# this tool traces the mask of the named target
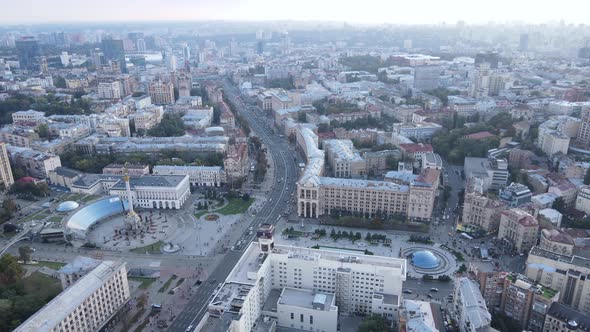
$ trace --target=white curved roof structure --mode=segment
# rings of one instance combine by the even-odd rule
[[[56,211],[61,212],[68,212],[76,209],[79,207],[79,203],[78,203],[74,201],[65,201],[61,203],[56,207]]]
[[[85,240],[88,230],[98,222],[106,218],[120,213],[124,213],[127,209],[127,202],[122,200],[117,196],[111,196],[96,201],[72,212],[64,221],[64,234],[72,239],[78,239]]]

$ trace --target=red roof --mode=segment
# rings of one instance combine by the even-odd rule
[[[320,140],[332,139],[336,139],[337,138],[335,133],[332,131],[328,132],[326,132],[318,133],[317,135]]]
[[[400,144],[399,147],[404,151],[408,153],[427,152],[433,152],[433,150],[432,145],[428,144],[409,143],[407,144]]]
[[[482,131],[484,132],[479,132],[467,135],[465,135],[465,138],[470,139],[477,140],[489,138],[491,137],[495,137],[496,136],[487,131]]]
[[[17,180],[17,182],[26,182],[35,183],[37,180],[35,178],[28,176],[24,176],[26,177],[23,177]]]

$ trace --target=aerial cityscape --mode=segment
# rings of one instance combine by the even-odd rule
[[[590,332],[590,26],[584,23],[588,8],[569,0],[554,4],[499,1],[488,10],[466,1],[402,3],[374,0],[353,4],[333,1],[280,3],[263,0],[171,1],[105,1],[98,7],[73,0],[0,2],[0,332],[162,331],[185,332],[493,332]]]

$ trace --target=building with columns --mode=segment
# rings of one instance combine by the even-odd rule
[[[325,152],[318,148],[318,137],[310,127],[300,125],[296,129],[296,136],[298,147],[306,157],[307,163],[303,173],[297,183],[297,211],[299,216],[313,218],[328,214],[349,214],[370,217],[377,215],[391,216],[396,215],[402,215],[413,220],[429,220],[432,214],[432,210],[438,186],[440,171],[435,169],[426,169],[408,184],[400,184],[383,181],[376,181],[327,177],[323,177],[324,168]]]

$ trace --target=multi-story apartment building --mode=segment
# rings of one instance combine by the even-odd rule
[[[422,157],[421,162],[422,160],[422,169],[430,168],[440,170],[442,170],[443,166],[442,158],[438,154],[434,153],[425,153]]]
[[[549,307],[546,314],[543,328],[543,332],[572,332],[577,331],[586,332],[590,332],[590,316],[558,302],[553,302]]]
[[[431,218],[432,206],[438,184],[439,170],[428,169],[411,183],[407,186],[389,182],[323,177],[325,151],[318,149],[318,137],[312,130],[304,126],[299,126],[296,131],[298,145],[307,158],[307,165],[297,184],[298,216],[317,218],[325,214],[347,214],[370,216],[381,214],[390,216],[395,215],[402,215],[415,220],[427,220]]]
[[[508,164],[505,159],[489,158],[484,158],[466,157],[464,170],[466,178],[469,180],[477,178],[483,181],[482,189],[483,191],[500,189],[506,186],[509,178]]]
[[[543,143],[541,147],[542,151],[549,156],[559,153],[567,154],[568,148],[569,148],[570,138],[567,136],[559,132],[549,132],[544,134]]]
[[[520,253],[527,253],[532,247],[536,245],[539,228],[539,224],[535,217],[524,211],[518,208],[514,208],[501,212],[500,224],[498,234],[498,238],[504,240],[513,249]]]
[[[476,280],[479,285],[480,292],[485,301],[487,307],[491,310],[499,310],[501,306],[502,300],[502,295],[504,291],[504,285],[505,287],[504,279],[508,276],[508,272],[494,271],[477,271],[476,276]]]
[[[475,192],[469,192],[465,194],[463,212],[462,217],[462,221],[464,224],[475,225],[489,233],[497,231],[500,223],[500,215],[507,207],[506,203],[496,199],[486,197],[485,195]]]
[[[590,260],[586,258],[574,255],[562,255],[536,246],[532,248],[527,259],[525,273],[527,277],[546,287],[559,291],[559,302],[569,306],[588,315],[590,314]]]
[[[500,199],[504,201],[511,207],[517,207],[530,202],[531,201],[532,193],[529,188],[525,185],[518,183],[512,182],[510,185],[500,190]]]
[[[173,84],[166,82],[161,81],[157,81],[149,84],[148,92],[151,98],[152,102],[157,105],[165,105],[174,103],[175,99],[174,94],[174,89]]]
[[[233,179],[237,179],[244,178],[248,174],[250,167],[248,156],[248,144],[234,144],[229,147],[225,158],[224,159],[224,166],[223,166],[228,181]]]
[[[388,159],[401,159],[401,152],[398,150],[381,150],[383,151],[367,152],[363,153],[363,157],[366,161],[366,165],[367,173],[372,172],[377,175],[381,175],[388,170]]]
[[[46,153],[26,148],[7,146],[7,148],[10,158],[12,164],[23,169],[31,176],[39,179],[43,179],[49,177],[49,172],[61,166],[61,160],[59,156],[50,153]]]
[[[1,185],[6,189],[7,189],[14,184],[14,180],[11,166],[6,146],[6,144],[0,141],[0,177]]]
[[[540,233],[540,238],[539,247],[543,249],[548,250],[555,253],[566,255],[572,255],[575,247],[575,242],[573,238],[568,234],[558,229],[543,229]]]
[[[12,113],[13,124],[36,124],[44,121],[45,117],[45,113],[30,109],[26,111],[19,111]]]
[[[441,125],[434,123],[424,122],[419,123],[394,124],[393,130],[394,134],[400,135],[405,137],[417,139],[419,140],[424,139],[429,139],[433,137],[438,131],[442,129]]]
[[[119,82],[117,81],[113,81],[111,82],[102,82],[98,83],[98,97],[101,99],[109,99],[111,100],[116,99],[120,99],[121,97],[121,87]]]
[[[317,331],[323,325],[327,331],[336,331],[334,321],[335,317],[334,308],[342,315],[358,314],[379,314],[391,320],[397,320],[399,307],[401,302],[402,284],[406,277],[406,263],[405,259],[367,255],[349,255],[340,251],[275,245],[272,238],[272,231],[267,231],[270,225],[262,225],[257,234],[260,241],[251,243],[233,269],[216,295],[211,301],[208,307],[209,315],[216,317],[229,314],[229,326],[224,327],[237,332],[251,331],[263,312],[263,306],[274,294],[279,295],[276,310],[264,310],[264,315],[277,320],[279,326]],[[290,298],[296,294],[312,301],[308,304],[304,301],[295,302],[288,300],[281,304],[280,299],[286,295]]]
[[[147,131],[159,123],[163,117],[164,111],[162,106],[150,106],[152,107],[147,107],[128,116],[129,120],[133,122],[136,131],[141,130]]]
[[[225,173],[221,167],[217,166],[176,166],[158,165],[153,167],[153,175],[188,175],[190,184],[196,186],[202,186],[219,187],[226,182]]]
[[[130,300],[130,293],[127,278],[126,263],[122,262],[104,261],[95,268],[66,289],[14,330],[20,332],[50,331],[55,332],[99,331],[118,312],[120,308]]]
[[[39,140],[39,135],[35,131],[35,130],[29,127],[23,126],[8,125],[0,129],[0,141],[4,142],[13,146],[24,147],[30,147],[33,142]]]
[[[575,208],[578,210],[582,211],[587,214],[590,214],[590,186],[583,186],[578,191],[575,203]]]
[[[541,332],[543,327],[544,317],[548,307],[553,301],[557,301],[559,295],[557,291],[551,289],[538,284],[522,275],[514,274],[508,274],[504,279],[504,283],[500,310],[508,317],[512,318],[523,330]]]
[[[131,176],[141,176],[149,174],[149,165],[141,164],[109,164],[103,168],[102,174],[118,175],[122,175],[127,174]]]
[[[338,178],[359,178],[366,175],[366,163],[359,153],[354,150],[353,142],[350,140],[327,140],[323,142],[324,148],[326,152],[328,163],[332,169],[333,175]]]
[[[459,277],[455,282],[454,301],[453,305],[456,318],[459,327],[459,331],[464,332],[486,332],[490,331],[491,325],[491,315],[488,311],[487,307],[476,283],[468,278],[464,277]]]

